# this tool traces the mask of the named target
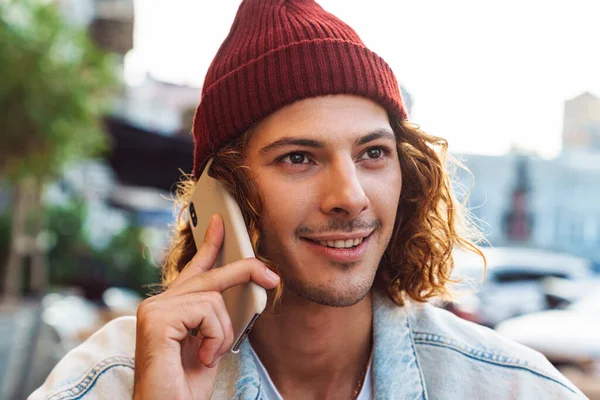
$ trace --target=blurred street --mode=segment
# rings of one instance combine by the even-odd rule
[[[41,329],[41,304],[36,301],[27,301],[16,305],[0,304],[0,337],[4,339],[0,341],[0,391],[3,399],[12,399],[25,398],[35,385],[39,385],[44,364],[47,369],[52,360],[46,357],[57,345],[50,340],[48,329]]]
[[[136,293],[123,289],[111,288],[103,293],[103,307],[70,292],[46,294],[41,301],[27,299],[14,304],[0,303],[0,400],[24,399],[43,383],[54,366],[68,351],[75,347],[110,320],[119,316],[134,314],[141,297]]]

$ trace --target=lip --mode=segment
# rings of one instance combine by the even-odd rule
[[[359,239],[366,238],[371,235],[373,231],[367,231],[363,232],[355,232],[351,234],[345,234],[341,233],[341,234],[321,236],[307,237],[302,238],[307,239],[314,241],[333,241],[340,240]]]
[[[364,255],[367,249],[367,246],[370,241],[371,236],[370,233],[367,237],[354,235],[352,236],[347,236],[348,239],[364,237],[363,241],[356,247],[352,248],[332,248],[320,245],[320,244],[309,239],[303,238],[302,241],[306,244],[316,253],[334,261],[343,262],[354,262],[360,260]],[[341,240],[338,235],[338,240]]]

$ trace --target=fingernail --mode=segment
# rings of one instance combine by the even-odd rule
[[[267,278],[273,281],[278,282],[280,278],[279,277],[278,275],[267,267],[266,268],[266,274]]]

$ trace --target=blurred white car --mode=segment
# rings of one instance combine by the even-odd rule
[[[539,351],[555,364],[559,365],[564,364],[581,366],[591,362],[600,363],[600,293],[596,291],[585,296],[564,309],[548,310],[512,318],[501,323],[496,327],[496,331],[505,336]]]
[[[506,248],[482,248],[487,260],[487,269],[484,280],[483,260],[475,254],[458,251],[453,252],[455,267],[452,277],[464,281],[456,286],[457,291],[471,293],[459,297],[445,307],[458,315],[478,323],[492,327],[509,318],[542,310],[548,307],[544,288],[544,280],[551,277],[566,279],[572,281],[582,281],[590,279],[593,275],[590,261],[585,259],[566,254],[536,249],[504,247]]]
[[[75,291],[58,293],[50,293],[44,296],[42,301],[43,309],[43,322],[50,327],[57,336],[60,346],[57,350],[63,354],[77,346],[90,335],[111,319],[124,315],[135,315],[138,305],[144,299],[136,292],[127,288],[111,287],[103,293],[102,299],[106,307],[102,307],[95,303],[85,298]]]
[[[101,324],[101,319],[99,307],[94,303],[75,292],[71,293],[67,292],[48,293],[42,300],[43,311],[42,316],[44,323],[53,329],[59,340],[60,348],[55,349],[64,354],[80,344],[81,340],[80,333],[88,330]]]
[[[500,323],[495,330],[501,334],[534,349],[542,353],[560,370],[564,373],[591,398],[598,398],[600,394],[600,286],[596,286],[596,290],[587,294],[564,309],[549,310],[513,318]]]
[[[110,287],[103,293],[102,298],[104,303],[111,312],[116,315],[135,315],[139,305],[143,300],[142,296],[137,292],[131,289],[118,287]]]

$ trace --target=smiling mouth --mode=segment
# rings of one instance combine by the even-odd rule
[[[370,233],[367,237],[343,240],[332,240],[328,241],[316,240],[308,238],[302,238],[309,241],[320,245],[324,247],[340,249],[346,249],[358,247],[364,240],[370,236]]]

